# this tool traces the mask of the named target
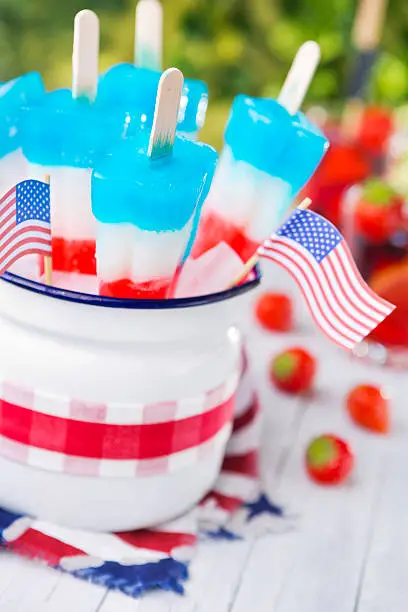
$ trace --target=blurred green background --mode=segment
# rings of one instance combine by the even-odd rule
[[[217,146],[221,145],[223,129],[232,98],[239,92],[257,96],[276,96],[298,46],[307,39],[316,39],[322,48],[322,63],[309,92],[308,103],[332,104],[343,96],[352,57],[350,34],[357,0],[163,0],[165,16],[165,67],[175,65],[182,69],[186,76],[206,80],[210,89],[210,108],[203,138]],[[5,80],[31,70],[40,70],[49,88],[70,85],[74,13],[86,7],[95,10],[101,18],[101,71],[119,61],[132,61],[133,48],[135,0],[88,0],[84,5],[84,0],[0,0],[0,80]],[[405,101],[408,90],[408,3],[403,0],[390,0],[381,54],[377,63],[369,95],[372,100],[394,105]]]

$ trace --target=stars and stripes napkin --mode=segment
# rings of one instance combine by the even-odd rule
[[[183,593],[183,584],[188,578],[188,567],[201,538],[238,540],[248,533],[255,535],[260,531],[284,531],[289,528],[282,509],[274,504],[261,492],[259,476],[258,455],[260,417],[257,397],[252,386],[246,359],[244,359],[236,401],[233,429],[219,477],[213,489],[198,506],[176,520],[144,530],[106,534],[70,529],[0,509],[0,543],[4,549],[46,563],[50,566],[111,589],[115,589],[134,597],[152,589],[160,589]]]

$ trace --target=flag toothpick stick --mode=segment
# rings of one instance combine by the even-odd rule
[[[52,269],[52,256],[50,255],[45,255],[44,258],[44,272],[45,284],[48,286],[52,286],[53,284]]]
[[[232,288],[237,285],[243,281],[251,271],[258,262],[260,258],[259,252],[257,251],[244,265],[238,277],[234,281],[231,285]],[[311,205],[312,201],[310,198],[305,198],[297,207],[298,210],[306,210]]]
[[[85,9],[76,14],[74,25],[74,37],[72,63],[72,92],[73,98],[86,98],[92,102],[95,100],[97,88],[99,69],[99,20],[96,14],[92,10]]]
[[[150,137],[148,152],[148,156],[153,160],[165,156],[171,155],[174,144],[180,104],[184,80],[183,75],[179,69],[171,68],[162,73],[158,88],[153,125]]]
[[[52,269],[52,251],[50,255],[44,255],[44,275],[45,283],[48,287],[53,285]],[[46,175],[44,181],[46,184],[50,185],[50,175]]]
[[[163,9],[160,0],[140,0],[136,6],[135,25],[135,35],[134,64],[140,67],[158,71],[162,70],[163,25]]]
[[[301,107],[320,60],[320,48],[317,42],[309,41],[303,44],[299,49],[295,57],[282,88],[278,98],[278,102],[287,109],[292,116],[297,113]]]

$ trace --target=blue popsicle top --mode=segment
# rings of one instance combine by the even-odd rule
[[[133,134],[139,130],[140,126],[150,130],[153,121],[157,91],[161,73],[156,71],[137,67],[127,62],[113,66],[100,77],[96,104],[102,108],[115,111],[128,116],[135,128],[132,132]],[[208,103],[208,89],[205,83],[192,79],[185,79],[180,111],[178,130],[186,134],[196,134],[203,126]]]
[[[225,143],[230,147],[233,157],[238,161],[244,161],[258,169],[283,180],[292,186],[292,195],[297,193],[307,182],[317,168],[329,145],[322,132],[308,120],[304,114],[300,112],[293,116],[275,100],[251,98],[240,94],[234,101],[225,134]]]
[[[178,131],[186,135],[196,135],[202,128],[204,124],[208,105],[208,88],[205,82],[192,79],[185,79],[180,108],[178,127]]]
[[[97,220],[104,223],[130,223],[144,230],[155,231],[174,231],[182,229],[201,206],[207,196],[216,165],[218,155],[212,147],[177,136],[172,155],[154,160],[149,159],[146,155],[148,140],[143,133],[136,141],[123,141],[113,153],[100,160],[92,174],[92,209]]]
[[[20,133],[22,114],[25,108],[40,101],[44,96],[45,90],[40,73],[32,72],[5,83],[0,83],[0,158],[21,147]]]
[[[127,63],[122,63],[112,67],[100,76],[96,103],[101,109],[112,110],[123,115],[128,115],[136,125],[136,133],[141,126],[149,129],[152,125],[157,92],[160,76],[159,72],[136,67]]]
[[[69,166],[81,168],[87,168],[92,167],[97,156],[103,154],[121,134],[116,116],[104,112],[86,99],[73,100],[71,91],[67,89],[60,89],[45,95],[39,104],[31,106],[25,113],[22,134],[22,145],[25,156],[32,163],[50,166]]]

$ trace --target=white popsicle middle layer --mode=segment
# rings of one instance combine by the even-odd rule
[[[29,178],[40,180],[44,181],[47,174],[51,177],[51,211],[52,233],[54,237],[62,238],[68,241],[95,240],[96,234],[96,221],[92,213],[91,204],[91,169],[58,166],[50,167],[34,164],[29,164],[28,169]]]
[[[17,150],[9,153],[0,159],[0,199],[14,186],[27,178],[27,162],[20,148]]]
[[[276,228],[282,220],[282,214],[291,198],[291,186],[282,180],[257,169],[243,161],[236,161],[233,156],[230,147],[226,145],[223,150],[209,194],[204,207],[204,213],[213,211],[235,225],[243,228],[250,239],[261,243],[265,238],[265,228]]]
[[[123,279],[128,279],[136,283],[140,283],[161,278],[168,278],[173,276],[184,253],[191,231],[191,221],[182,230],[176,231],[155,232],[142,230],[130,223],[116,224],[97,223],[97,237],[96,252],[98,276],[101,282],[112,282]]]

